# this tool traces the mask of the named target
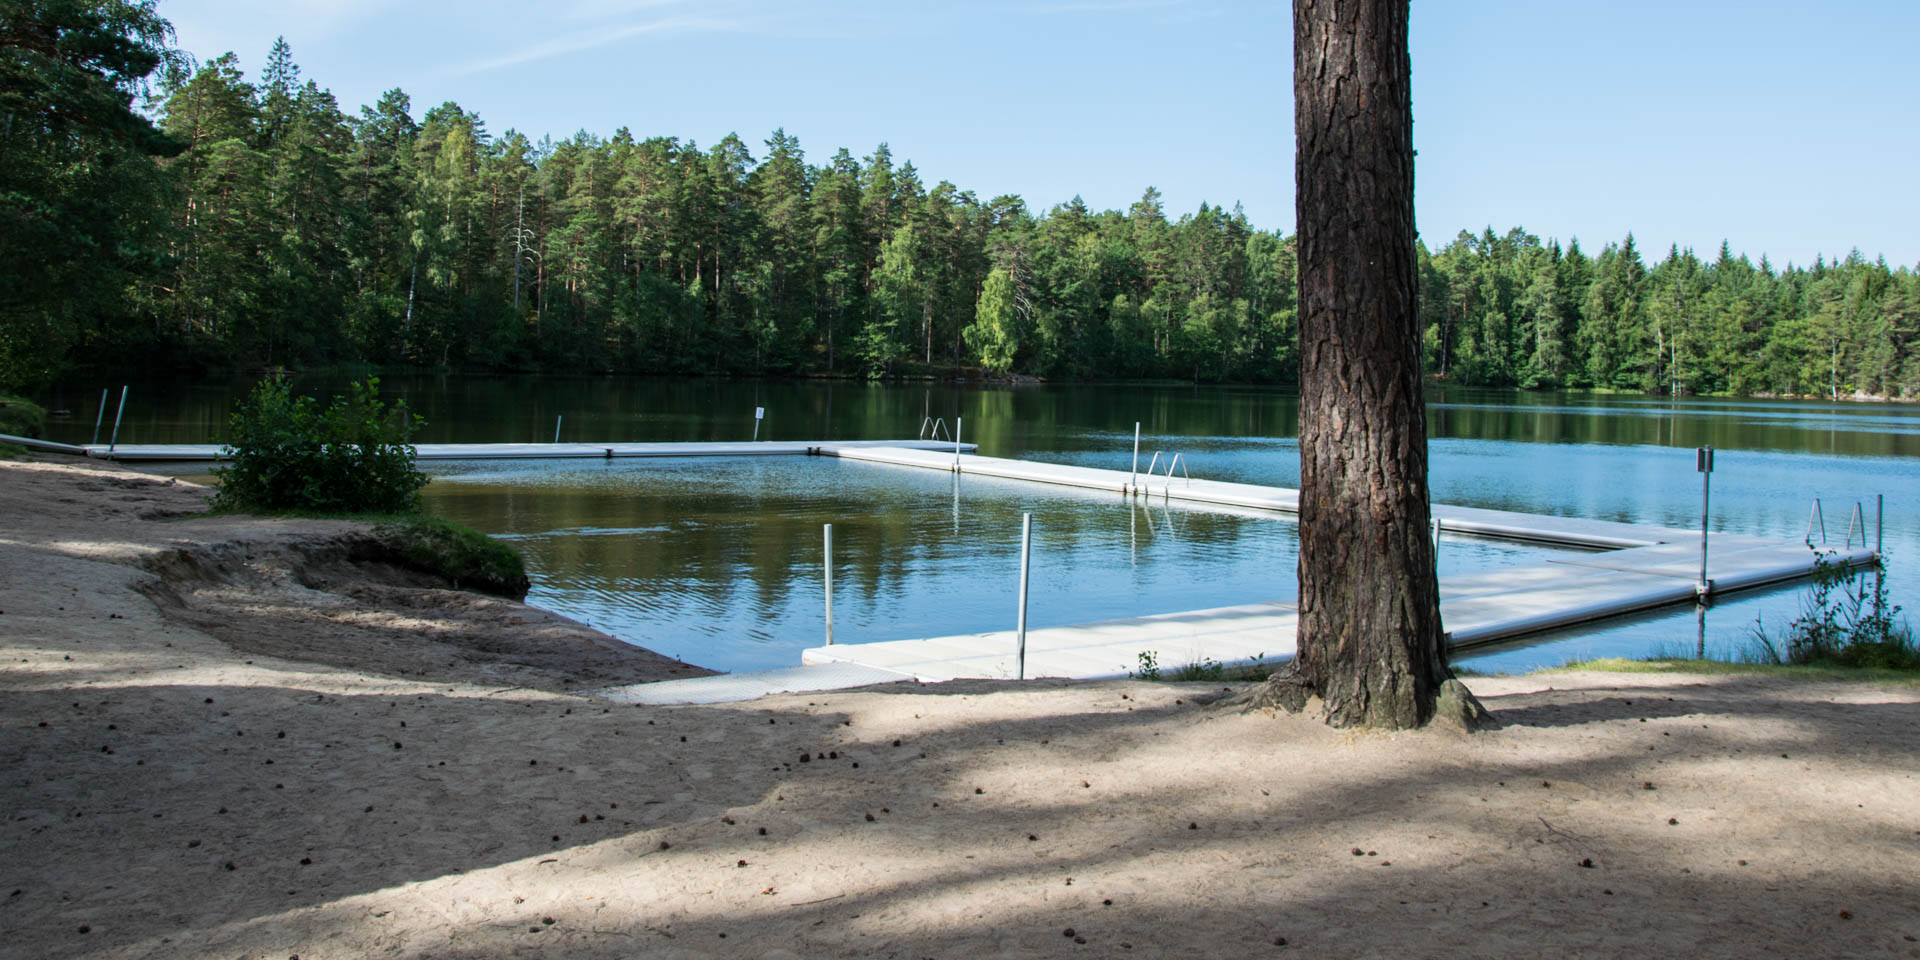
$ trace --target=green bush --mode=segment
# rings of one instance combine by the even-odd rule
[[[1787,625],[1784,635],[1776,639],[1757,621],[1753,631],[1760,661],[1782,664],[1920,671],[1920,646],[1909,624],[1901,616],[1902,606],[1888,602],[1883,574],[1885,561],[1877,557],[1871,566],[1871,576],[1821,555],[1816,558],[1809,591],[1802,599],[1802,613]]]
[[[215,502],[218,508],[274,512],[283,511],[409,513],[419,510],[419,491],[428,478],[415,468],[415,450],[409,441],[423,421],[377,399],[378,378],[352,383],[348,396],[336,396],[324,408],[312,397],[294,396],[283,377],[264,378],[230,420],[230,465],[217,470],[221,488]]]
[[[45,410],[38,405],[19,397],[0,394],[0,434],[38,438],[45,427]]]
[[[434,517],[414,516],[379,522],[373,532],[385,548],[394,552],[392,559],[407,567],[445,577],[455,586],[518,599],[524,598],[530,586],[522,557],[510,546],[469,527]]]

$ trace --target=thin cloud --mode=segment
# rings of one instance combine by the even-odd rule
[[[689,17],[674,17],[621,27],[578,32],[550,40],[513,53],[465,65],[454,70],[454,74],[468,74],[484,72],[597,48],[647,34],[674,32],[729,31],[744,29],[739,21]]]

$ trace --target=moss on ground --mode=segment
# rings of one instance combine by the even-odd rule
[[[440,518],[417,515],[382,517],[373,524],[373,534],[401,565],[448,579],[456,586],[522,600],[530,585],[521,555],[510,546],[475,529]]]
[[[0,434],[38,438],[44,430],[46,417],[44,409],[28,400],[15,396],[0,394]]]

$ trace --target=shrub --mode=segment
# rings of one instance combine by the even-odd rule
[[[1777,639],[1767,633],[1764,624],[1757,622],[1753,630],[1760,661],[1784,664],[1920,670],[1920,647],[1909,624],[1900,616],[1902,607],[1888,602],[1883,575],[1884,560],[1877,557],[1871,567],[1872,577],[1822,555],[1817,555],[1809,589],[1802,599],[1802,613],[1788,624],[1784,635]]]
[[[415,450],[409,441],[423,421],[377,399],[378,378],[351,384],[348,396],[336,396],[324,408],[312,397],[294,396],[284,377],[264,378],[230,420],[230,465],[216,471],[222,485],[215,504],[220,508],[274,512],[287,511],[409,513],[419,509],[419,491],[428,478],[415,468]]]
[[[0,394],[0,434],[28,437],[39,437],[45,426],[45,410],[38,405],[19,397]]]
[[[522,600],[530,587],[522,556],[510,546],[469,527],[434,517],[416,516],[384,521],[374,526],[374,534],[385,548],[394,552],[392,558],[407,567],[445,577],[457,588],[471,589]]]

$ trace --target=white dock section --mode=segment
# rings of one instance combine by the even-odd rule
[[[820,451],[845,459],[1100,490],[1157,500],[1164,499],[1206,505],[1221,505],[1298,514],[1298,490],[1240,483],[1135,474],[1126,471],[981,456],[953,456],[950,444],[938,449],[909,449],[899,445],[877,444]],[[1697,541],[1698,531],[1577,518],[1555,517],[1435,504],[1432,514],[1441,520],[1444,531],[1503,539],[1605,549],[1640,547],[1692,536]]]
[[[416,460],[575,459],[608,459],[674,457],[719,457],[789,455],[840,455],[847,451],[881,447],[906,451],[942,450],[951,457],[957,444],[945,441],[901,440],[893,441],[766,441],[726,442],[468,443],[415,444]],[[215,461],[229,458],[229,447],[217,444],[91,444],[74,447],[67,446],[59,452],[79,451],[90,457],[126,461]],[[977,448],[975,444],[958,444],[960,451],[970,453]]]
[[[1689,551],[1675,543],[1595,555],[1600,564],[1582,558],[1441,577],[1441,618],[1455,649],[1695,599],[1698,570],[1698,543]],[[1297,611],[1291,604],[1263,603],[1028,630],[1027,677],[1119,678],[1139,669],[1143,652],[1152,655],[1163,672],[1206,660],[1228,665],[1286,660],[1296,652]],[[968,677],[1013,678],[1016,634],[1008,630],[973,635],[814,647],[802,651],[803,664],[858,664],[906,673],[926,682]],[[1803,544],[1716,534],[1708,556],[1714,594],[1806,575],[1814,554]],[[1864,549],[1833,553],[1833,562],[1869,563],[1874,552]],[[1670,563],[1681,553],[1691,553],[1690,562]]]

